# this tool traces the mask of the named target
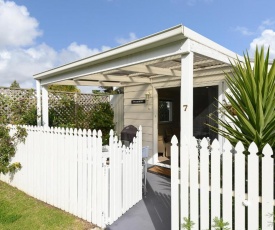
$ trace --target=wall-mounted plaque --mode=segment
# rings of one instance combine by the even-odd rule
[[[131,104],[145,104],[146,100],[133,100],[132,99]]]

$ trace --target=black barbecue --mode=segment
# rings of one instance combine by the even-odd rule
[[[133,141],[134,137],[136,137],[136,134],[138,130],[135,126],[131,125],[129,125],[125,127],[121,132],[121,139],[122,143],[126,145],[127,146],[129,146]]]

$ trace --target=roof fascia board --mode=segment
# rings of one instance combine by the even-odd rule
[[[42,79],[64,71],[69,71],[72,69],[79,68],[83,66],[90,65],[91,63],[96,64],[100,62],[104,62],[108,60],[113,59],[119,58],[122,56],[128,55],[145,50],[183,39],[184,38],[183,31],[183,25],[179,25],[160,32],[126,44],[112,49],[92,56],[84,59],[67,64],[41,73],[35,74],[34,77],[36,79]]]
[[[46,85],[54,83],[60,81],[72,79],[82,77],[84,77],[88,75],[100,73],[109,71],[120,68],[122,69],[128,66],[140,64],[155,60],[172,56],[186,53],[187,51],[181,49],[185,41],[184,39],[180,41],[176,41],[172,43],[168,43],[159,47],[155,47],[151,49],[140,52],[108,61],[95,64],[91,66],[82,66],[82,68],[77,68],[73,70],[67,72],[63,72],[57,73],[52,76],[47,76],[47,78],[41,78],[41,85]]]
[[[194,48],[194,44],[199,44],[203,46],[203,47],[207,47],[212,50],[214,51],[212,52],[216,51],[216,54],[220,53],[218,56],[218,57],[225,56],[226,58],[223,57],[222,60],[228,60],[224,63],[229,63],[228,59],[232,59],[236,60],[236,58],[238,58],[243,61],[243,57],[229,50],[213,41],[201,35],[186,27],[183,27],[183,32],[185,37],[187,37],[192,40],[191,49],[193,52],[204,55],[204,54],[200,52],[200,49],[196,49],[196,45]],[[205,57],[208,53],[210,53],[211,56],[208,56],[212,58],[212,57],[211,52],[207,52],[206,53]],[[216,55],[215,58],[213,59],[217,59]]]
[[[212,59],[220,61],[227,64],[230,64],[230,60],[232,60],[234,59],[230,57],[219,52],[218,51],[208,47],[202,44],[195,41],[191,41],[191,51],[198,54],[202,55],[206,57],[208,57]],[[238,56],[235,56],[234,60],[236,60],[236,57]]]

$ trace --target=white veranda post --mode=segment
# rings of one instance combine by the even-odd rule
[[[49,126],[49,116],[48,112],[49,114],[48,107],[48,86],[44,86],[43,84],[42,89],[42,125],[45,126]]]
[[[193,134],[193,62],[194,56],[193,52],[189,52],[188,54],[182,55],[181,62],[181,129],[180,152],[180,156],[181,178],[181,189],[180,193],[181,201],[181,207],[186,207],[181,210],[180,220],[182,221],[184,217],[189,217],[188,208],[188,186],[189,180],[188,182],[189,167],[188,162],[189,164],[189,147],[185,144],[182,143],[191,143],[192,138]],[[183,138],[187,138],[186,142]]]
[[[36,80],[36,89],[37,105],[37,125],[40,126],[42,125],[41,116],[41,84],[40,80]]]

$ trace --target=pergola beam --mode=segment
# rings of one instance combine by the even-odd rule
[[[219,75],[224,76],[224,73],[230,73],[231,70],[229,66],[225,67],[224,65],[222,68],[216,69],[201,70],[197,71],[194,70],[193,75],[194,80],[198,78],[207,77],[215,76]],[[181,77],[172,77],[164,75],[157,75],[159,76],[155,76],[151,77],[151,79],[152,83],[156,83],[174,80],[181,80]]]
[[[208,59],[206,60],[194,62],[194,65],[192,66],[197,66],[203,64],[207,64],[212,63],[217,61],[213,59]]]
[[[85,76],[74,79],[76,81],[82,80],[103,81],[116,81],[125,82],[142,83],[150,83],[150,79],[147,77],[140,77],[132,76],[122,75],[124,76],[115,75],[97,74],[93,75]]]
[[[112,82],[96,81],[81,81],[75,80],[77,81],[71,80],[65,80],[67,81],[62,81],[54,83],[56,85],[67,85],[84,86],[98,86],[115,87],[119,87],[124,86],[119,82]]]
[[[179,77],[181,76],[181,72],[179,71],[166,68],[162,68],[150,66],[144,65],[134,65],[136,66],[131,66],[120,68],[120,70],[124,70],[134,72],[138,72],[147,74],[158,75],[163,75],[170,76]]]

